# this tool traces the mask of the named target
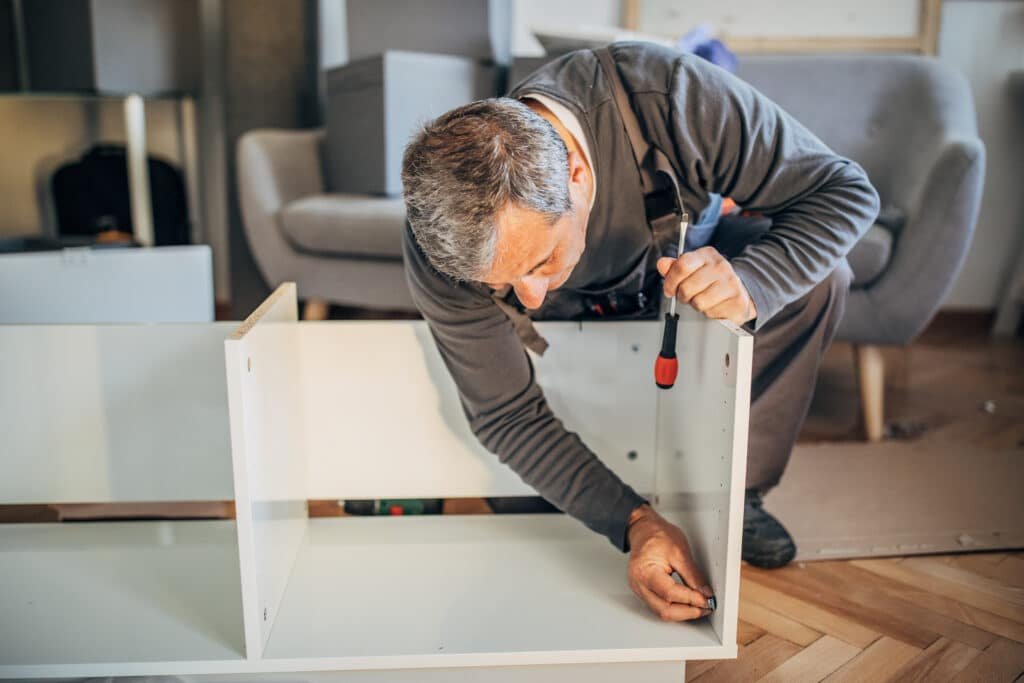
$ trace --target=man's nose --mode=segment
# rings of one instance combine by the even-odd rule
[[[538,276],[527,276],[519,280],[514,287],[517,297],[524,306],[529,309],[534,309],[539,308],[543,301],[548,290],[549,281],[546,277]]]

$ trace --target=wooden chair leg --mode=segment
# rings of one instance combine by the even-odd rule
[[[884,361],[880,347],[869,345],[855,345],[854,350],[856,367],[857,371],[863,421],[867,440],[871,442],[877,442],[883,439],[884,431]]]
[[[318,321],[327,320],[329,316],[329,306],[328,302],[322,299],[314,298],[310,298],[305,301],[303,312],[303,320],[312,321]]]

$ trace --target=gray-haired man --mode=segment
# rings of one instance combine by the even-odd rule
[[[665,620],[685,620],[707,615],[713,593],[692,558],[683,532],[662,518],[553,415],[534,379],[524,344],[535,344],[522,312],[535,319],[641,315],[656,310],[661,290],[713,318],[728,319],[754,332],[754,362],[743,549],[744,560],[764,567],[780,566],[794,557],[796,547],[781,524],[761,508],[761,494],[779,481],[810,402],[819,361],[842,315],[850,274],[844,257],[878,213],[878,198],[859,165],[838,156],[764,96],[731,75],[696,58],[648,44],[624,43],[611,46],[612,64],[647,141],[665,153],[679,181],[678,200],[695,216],[714,193],[731,197],[745,209],[771,218],[770,228],[753,236],[739,234],[739,224],[720,225],[712,243],[690,243],[684,255],[666,257],[648,221],[652,212],[610,82],[593,51],[577,51],[547,65],[516,86],[509,97],[473,103],[443,115],[419,133],[405,151],[403,179],[409,225],[405,238],[406,270],[412,294],[457,385],[470,425],[481,442],[548,500],[630,554],[629,582],[634,592]],[[671,580],[675,570],[685,585]]]

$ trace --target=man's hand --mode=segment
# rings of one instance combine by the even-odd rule
[[[698,311],[713,319],[728,319],[739,326],[757,317],[756,308],[747,290],[733,269],[729,261],[712,247],[705,247],[683,254],[676,259],[660,257],[656,266],[664,279],[664,291],[666,296],[676,296],[679,302],[690,305]]]
[[[628,571],[629,584],[634,593],[641,599],[664,621],[682,621],[700,618],[709,614],[715,606],[714,595],[703,574],[694,561],[686,537],[680,529],[666,520],[648,505],[644,504],[635,509],[629,523],[628,534],[631,554]],[[673,570],[683,579],[684,584],[677,583],[672,577]]]

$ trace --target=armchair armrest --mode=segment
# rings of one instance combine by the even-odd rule
[[[278,214],[283,207],[299,198],[324,193],[323,167],[320,147],[325,134],[322,129],[307,130],[256,130],[247,132],[239,139],[236,152],[237,186],[244,232],[255,260],[266,282],[272,287],[289,274],[285,265],[293,249],[285,239],[278,223]]]
[[[292,201],[310,195],[323,193],[324,186],[320,147],[325,132],[319,129],[309,130],[256,130],[245,133],[239,140],[237,150],[237,171],[243,214],[250,210],[266,213],[273,213]]]
[[[905,227],[899,234],[889,267],[875,283],[865,290],[866,297],[851,297],[845,319],[839,333],[842,339],[865,344],[906,344],[913,340],[930,321],[954,283],[966,257],[974,231],[982,196],[985,150],[982,142],[972,130],[966,137],[945,137],[938,146],[939,152],[931,167],[925,170],[923,188]]]

